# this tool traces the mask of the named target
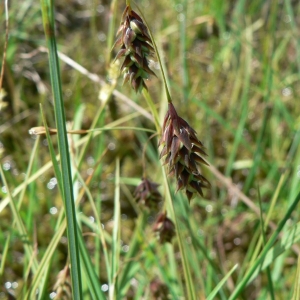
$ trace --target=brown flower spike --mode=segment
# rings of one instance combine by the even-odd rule
[[[114,46],[121,46],[121,48],[117,54],[115,60],[121,57],[125,58],[121,66],[121,70],[124,75],[124,83],[130,81],[132,87],[136,92],[141,91],[144,86],[147,90],[147,87],[144,80],[149,78],[149,74],[156,76],[154,72],[149,67],[149,62],[147,58],[150,54],[154,53],[154,49],[152,45],[151,39],[146,26],[140,16],[128,6],[124,10],[122,17],[121,24],[117,32],[117,39]]]
[[[152,182],[145,178],[142,181],[137,187],[134,194],[135,198],[139,203],[143,204],[151,209],[152,208],[157,208],[158,204],[158,203],[162,201],[162,197],[158,189],[159,184]]]
[[[170,219],[166,216],[166,212],[162,213],[160,213],[155,222],[153,226],[153,230],[159,234],[159,239],[161,243],[170,242],[175,234],[175,226],[171,219]]]
[[[175,176],[177,180],[177,190],[185,189],[189,202],[196,192],[203,197],[202,189],[210,186],[209,182],[201,173],[199,163],[208,165],[202,157],[206,155],[203,144],[197,138],[195,130],[189,126],[189,124],[183,119],[179,117],[172,103],[169,103],[168,110],[164,120],[162,131],[163,133],[161,138],[159,144],[164,146],[160,154],[160,158],[165,157],[165,164],[168,164],[169,174]]]

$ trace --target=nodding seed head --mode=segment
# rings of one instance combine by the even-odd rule
[[[167,242],[171,242],[172,239],[175,234],[175,226],[171,219],[170,219],[166,216],[166,212],[162,213],[160,213],[155,222],[153,226],[153,230],[158,233],[160,242],[163,243]]]
[[[172,103],[169,103],[169,107],[164,120],[162,131],[162,136],[159,142],[159,145],[163,145],[163,149],[161,151],[160,158],[166,157],[165,158],[164,164],[168,165],[169,175],[173,175],[177,180],[177,190],[185,189],[189,202],[196,193],[197,193],[203,197],[203,193],[202,189],[210,187],[210,183],[201,173],[200,165],[203,164],[208,165],[203,157],[206,156],[205,149],[202,143],[197,139],[196,132],[183,118],[179,117]]]
[[[154,72],[149,68],[148,56],[154,53],[154,49],[152,43],[148,30],[141,17],[127,5],[123,13],[121,23],[117,33],[117,37],[114,47],[119,46],[121,47],[114,60],[124,57],[124,61],[121,66],[121,70],[124,75],[124,83],[130,80],[131,86],[136,92],[141,91],[143,87],[147,89],[144,79],[148,79],[149,75],[153,75],[156,76]],[[127,68],[131,66],[135,66],[135,68]]]
[[[158,204],[162,201],[162,197],[159,191],[158,190],[159,184],[153,182],[143,177],[142,181],[137,187],[134,193],[135,198],[138,202],[138,203],[142,204],[151,209],[156,209],[158,208]]]

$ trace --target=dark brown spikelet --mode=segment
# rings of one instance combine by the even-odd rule
[[[120,46],[120,49],[116,55],[115,60],[124,56],[124,60],[121,66],[121,71],[124,77],[124,83],[129,81],[132,87],[136,92],[141,91],[144,86],[147,90],[147,87],[144,80],[149,78],[149,74],[156,76],[154,72],[149,68],[148,56],[155,52],[154,50],[149,33],[147,28],[140,16],[127,5],[123,13],[121,23],[117,33],[117,39],[113,47]]]
[[[171,219],[170,219],[166,216],[166,212],[162,213],[160,213],[155,222],[153,226],[153,230],[159,234],[159,237],[160,243],[171,242],[172,239],[175,234],[175,226]]]
[[[145,178],[146,179],[142,179],[142,181],[137,187],[134,193],[135,198],[138,202],[139,203],[144,205],[150,208],[151,209],[156,209],[158,208],[158,204],[162,201],[162,197],[159,191],[158,190],[159,184],[152,182],[149,180]]]
[[[169,103],[168,110],[165,117],[162,130],[162,135],[159,144],[164,146],[160,154],[160,158],[166,157],[164,163],[168,165],[169,174],[174,175],[177,181],[177,190],[185,189],[189,202],[196,192],[203,197],[203,188],[208,188],[210,185],[209,181],[202,175],[199,164],[203,164],[207,165],[206,161],[202,158],[206,155],[203,144],[197,138],[195,130],[189,126],[189,124],[183,119],[179,117],[172,103]]]

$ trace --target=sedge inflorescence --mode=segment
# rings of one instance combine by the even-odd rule
[[[141,182],[137,187],[134,194],[135,198],[138,202],[140,204],[144,206],[149,208],[150,210],[157,211],[159,205],[162,201],[162,196],[158,190],[159,184],[153,182],[146,178],[143,178]],[[171,219],[168,218],[166,212],[161,212],[158,216],[153,226],[153,230],[157,235],[160,242],[161,243],[171,242],[172,239],[175,234],[175,226]]]
[[[149,62],[148,58],[154,51],[150,36],[148,30],[141,17],[136,12],[132,10],[130,6],[127,6],[123,13],[121,23],[117,33],[117,39],[114,45],[121,47],[117,54],[115,60],[124,56],[124,60],[121,66],[121,72],[123,73],[124,83],[129,81],[133,89],[137,92],[142,90],[142,88],[146,88],[145,79],[149,79],[149,75],[156,75],[149,67]]]
[[[203,193],[202,189],[210,186],[209,181],[201,174],[201,170],[199,164],[204,164],[208,165],[202,156],[206,156],[203,145],[196,136],[196,131],[183,119],[178,115],[172,103],[169,103],[168,110],[164,119],[162,131],[162,136],[158,144],[164,146],[160,154],[160,158],[166,157],[164,163],[168,165],[169,173],[170,175],[174,175],[177,180],[177,190],[185,189],[187,196],[189,200],[197,193],[203,197]]]
[[[168,101],[168,109],[162,127],[162,135],[160,139],[158,147],[161,147],[160,158],[164,160],[164,164],[168,166],[168,173],[176,178],[177,184],[176,192],[184,189],[189,201],[197,194],[203,197],[203,189],[209,187],[210,183],[203,175],[201,165],[208,165],[204,158],[206,155],[204,146],[198,138],[195,130],[182,118],[177,113],[168,90],[162,66],[161,65]],[[114,47],[120,47],[115,59],[124,58],[120,68],[124,78],[124,83],[129,82],[132,88],[137,92],[147,88],[145,81],[151,75],[156,75],[149,67],[149,56],[157,51],[154,41],[152,41],[147,27],[140,16],[127,5],[123,13],[117,34],[117,38]],[[151,181],[145,176],[146,172],[144,166],[144,176],[141,182],[137,187],[134,194],[136,201],[152,211],[157,211],[158,217],[154,223],[153,230],[158,235],[160,243],[170,242],[175,234],[175,226],[172,220],[167,217],[167,213],[165,204],[161,210],[160,208],[163,198],[158,190],[159,184]],[[158,57],[160,64],[161,64],[159,56]]]
[[[156,183],[151,181],[146,178],[143,178],[142,181],[137,187],[134,194],[135,198],[138,202],[139,203],[151,209],[157,209],[158,205],[162,200],[162,197],[158,189],[159,185],[159,184]]]
[[[153,226],[153,230],[158,234],[159,238],[159,240],[161,243],[170,242],[175,234],[175,226],[171,219],[168,218],[166,212],[164,212],[159,214]]]

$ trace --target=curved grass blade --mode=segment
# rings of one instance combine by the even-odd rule
[[[274,260],[282,254],[287,250],[291,248],[291,246],[300,241],[300,222],[285,232],[281,240],[276,243],[274,247],[273,247],[268,251],[262,264],[260,269],[257,269],[253,274],[249,280],[249,282],[250,282],[255,279],[255,278],[261,270],[263,270],[267,268],[270,264],[274,262]]]
[[[219,292],[224,284],[225,284],[227,280],[236,269],[238,266],[238,264],[236,264],[225,276],[214,289],[209,295],[208,294],[207,300],[211,300],[215,299],[215,297]]]
[[[26,255],[29,260],[32,260],[32,265],[31,265],[33,273],[35,273],[37,269],[38,263],[35,256],[32,245],[30,245],[28,234],[17,207],[17,206],[13,198],[11,193],[4,173],[2,167],[1,163],[0,166],[0,174],[3,184],[6,188],[8,196],[10,201],[9,202],[10,206],[13,216],[15,222],[23,244]]]
[[[257,269],[262,263],[266,257],[266,256],[268,252],[274,244],[279,235],[287,221],[288,220],[295,209],[300,200],[300,191],[289,208],[284,217],[279,223],[278,227],[272,235],[258,258],[254,263],[233,292],[229,300],[233,300],[237,298],[241,292],[250,280]]]
[[[80,252],[84,268],[85,271],[88,279],[87,284],[89,288],[92,295],[93,295],[92,299],[105,300],[106,298],[102,292],[100,282],[90,258],[90,257],[85,246],[85,245],[84,241],[81,235],[79,235],[79,242]]]
[[[24,299],[25,300],[30,299],[34,299],[35,291],[37,290],[38,286],[40,283],[40,281],[44,275],[55,251],[56,250],[61,238],[65,231],[66,227],[66,220],[64,219],[62,223],[56,232],[47,248],[46,252],[45,252],[32,281],[31,283],[31,287]]]

